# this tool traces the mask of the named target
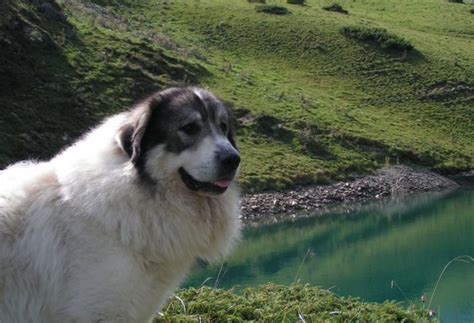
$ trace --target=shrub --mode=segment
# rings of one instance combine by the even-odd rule
[[[471,8],[470,11],[471,14],[474,14],[474,8]]]
[[[257,12],[261,12],[266,13],[278,15],[285,15],[290,13],[290,11],[286,8],[281,6],[273,5],[259,5],[255,8]]]
[[[302,5],[305,3],[305,0],[287,0],[288,5],[289,4]]]
[[[400,50],[404,50],[408,51],[414,48],[412,44],[408,41],[403,38],[393,34],[389,33],[386,29],[380,28],[351,27],[343,27],[341,30],[342,34],[349,37],[363,41],[374,42],[382,48],[385,49]]]
[[[455,3],[464,3],[464,1],[462,0],[448,0],[448,2]]]
[[[343,8],[342,6],[336,3],[334,3],[334,4],[322,7],[323,10],[337,12],[345,14],[348,14],[348,11],[344,9]]]
[[[265,4],[266,2],[266,0],[246,0],[250,3],[256,3]]]

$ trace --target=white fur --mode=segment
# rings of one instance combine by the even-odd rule
[[[18,163],[0,172],[0,323],[32,322],[147,322],[163,304],[191,267],[196,258],[215,260],[226,254],[238,236],[240,225],[239,218],[238,190],[234,183],[223,195],[208,196],[192,192],[186,188],[176,171],[189,156],[176,156],[158,147],[150,152],[147,166],[160,179],[155,192],[138,180],[136,172],[114,138],[117,132],[129,116],[125,112],[110,119],[50,161],[42,163],[28,162]]]

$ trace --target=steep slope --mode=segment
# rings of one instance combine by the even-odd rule
[[[0,17],[0,167],[18,159],[33,158],[48,158],[104,117],[126,108],[132,102],[157,89],[189,81],[195,83],[199,76],[208,73],[203,67],[175,51],[168,51],[158,42],[149,40],[160,35],[152,32],[141,34],[133,33],[122,19],[111,11],[87,1],[67,1],[61,8],[55,1],[7,1]]]

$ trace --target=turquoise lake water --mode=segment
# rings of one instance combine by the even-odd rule
[[[426,294],[429,301],[441,271],[450,260],[461,255],[474,256],[474,189],[461,189],[448,193],[434,193],[417,195],[406,198],[372,202],[348,211],[334,211],[326,215],[245,229],[244,237],[232,255],[223,265],[197,266],[184,285],[199,287],[205,280],[207,285],[228,288],[236,286],[240,288],[266,283],[289,284],[296,280],[328,288],[339,295],[350,295],[359,297],[367,301],[397,300],[407,306],[411,303],[420,303],[421,295]],[[444,322],[474,322],[474,262],[455,261],[447,268],[433,297],[432,306]]]

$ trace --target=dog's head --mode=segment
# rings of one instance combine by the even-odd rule
[[[233,137],[229,110],[221,101],[208,91],[197,88],[172,88],[157,93],[137,104],[130,113],[129,120],[119,131],[116,138],[119,146],[128,157],[143,179],[157,183],[166,178],[177,178],[189,189],[193,191],[215,194],[223,193],[231,184],[236,174],[240,161],[240,156]]]

